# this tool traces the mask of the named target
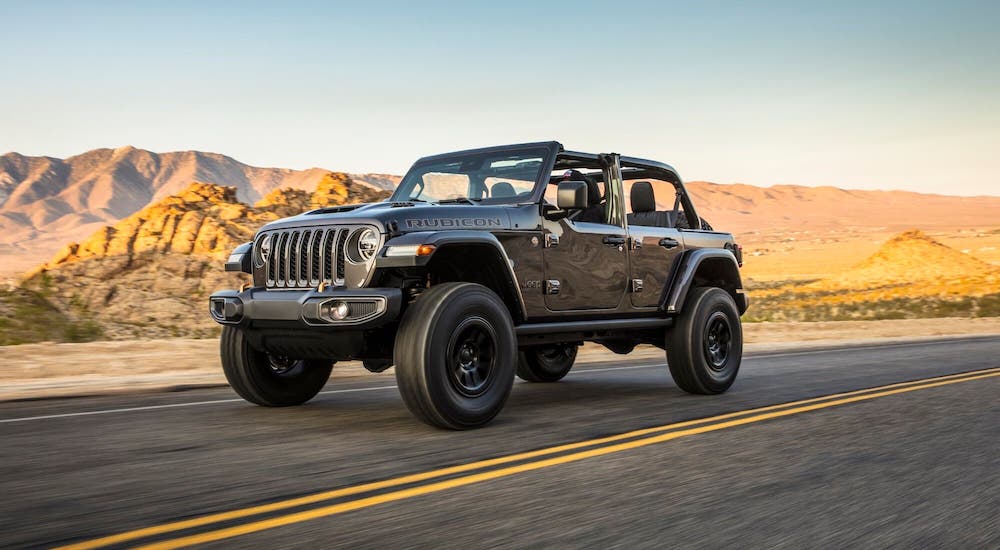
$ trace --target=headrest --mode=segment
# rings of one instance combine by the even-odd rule
[[[495,198],[504,197],[512,197],[516,195],[515,188],[508,182],[502,181],[494,184],[491,188],[491,197]]]
[[[571,169],[564,172],[560,179],[566,181],[588,181],[586,175],[579,171],[574,169]]]
[[[654,191],[651,183],[647,181],[640,181],[633,184],[630,190],[632,210],[635,213],[650,212],[656,210],[656,205]]]

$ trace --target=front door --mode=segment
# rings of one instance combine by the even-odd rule
[[[604,176],[603,223],[576,221],[571,218],[545,222],[544,271],[543,291],[547,308],[554,311],[617,309],[625,295],[628,283],[628,236],[624,224],[620,171],[617,165],[617,155],[607,155]]]

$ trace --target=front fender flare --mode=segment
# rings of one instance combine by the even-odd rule
[[[486,231],[462,230],[451,231],[431,231],[407,233],[388,240],[376,260],[375,269],[390,268],[423,267],[428,265],[436,254],[443,249],[454,246],[471,245],[485,246],[496,253],[498,262],[502,264],[500,270],[513,295],[517,297],[517,308],[523,319],[526,314],[526,309],[514,269],[512,260],[508,256],[504,248],[495,235]],[[391,256],[387,255],[391,247],[415,247],[420,245],[431,245],[435,248],[431,254],[423,256],[411,255]]]

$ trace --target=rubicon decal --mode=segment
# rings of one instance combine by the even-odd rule
[[[461,227],[481,227],[485,228],[500,227],[503,225],[500,218],[435,218],[433,219],[422,218],[418,219],[409,219],[405,221],[408,228],[438,228]]]

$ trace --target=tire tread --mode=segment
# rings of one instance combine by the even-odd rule
[[[467,424],[448,417],[435,401],[433,385],[427,378],[428,345],[447,308],[450,301],[465,293],[480,293],[484,299],[505,316],[507,320],[504,327],[493,327],[497,330],[509,331],[509,339],[516,344],[508,311],[498,296],[486,287],[472,283],[450,282],[435,285],[423,292],[415,302],[408,307],[397,331],[393,360],[398,388],[404,402],[413,415],[429,425],[449,429],[466,429],[481,426],[497,415],[508,395],[503,395],[498,408],[489,417]],[[514,366],[510,365],[510,379],[512,383]]]
[[[333,362],[307,361],[305,367],[309,372],[299,381],[300,387],[285,388],[267,387],[266,382],[253,376],[253,371],[262,369],[260,362],[267,356],[252,348],[243,333],[237,328],[230,326],[224,326],[220,340],[220,353],[223,372],[232,389],[241,397],[249,402],[260,406],[275,407],[299,405],[313,398],[322,388],[329,377]]]

